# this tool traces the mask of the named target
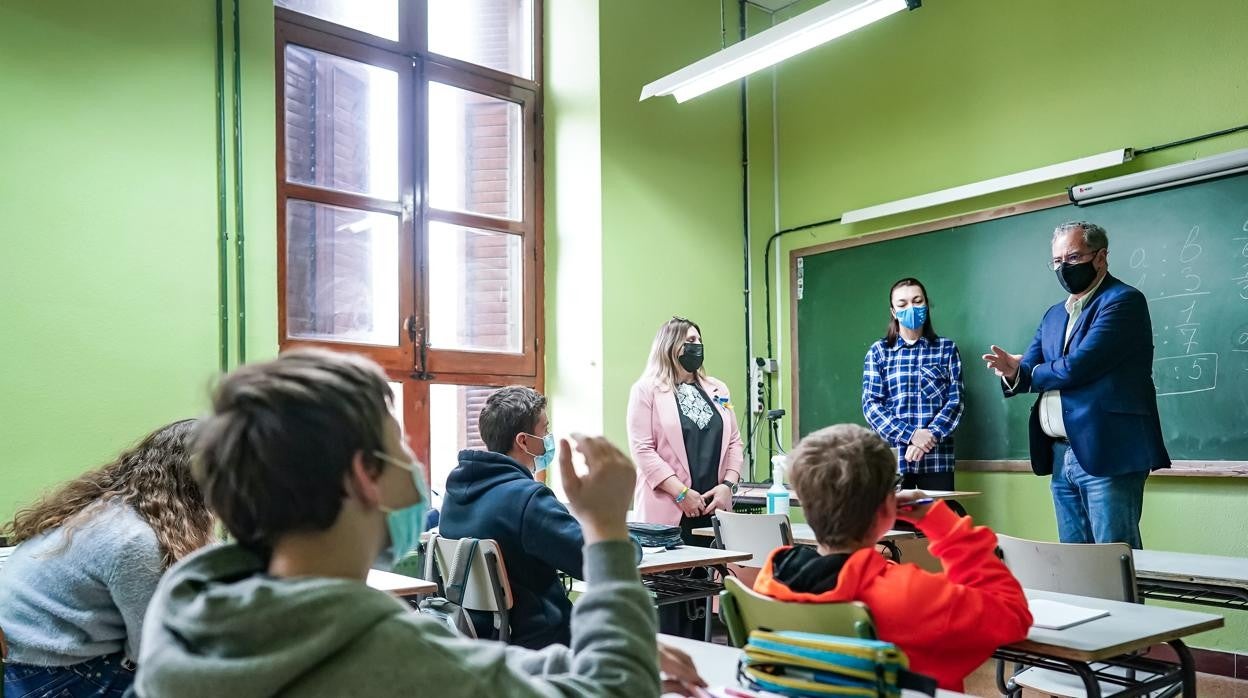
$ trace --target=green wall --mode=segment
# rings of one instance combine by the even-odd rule
[[[600,27],[603,304],[603,381],[605,433],[624,444],[628,389],[644,369],[651,341],[659,326],[675,314],[693,319],[701,325],[707,348],[707,371],[729,384],[740,419],[745,369],[740,151],[737,91],[730,88],[679,106],[669,98],[637,102],[641,86],[721,48],[719,2],[642,1],[600,3]]]
[[[836,217],[840,212],[1122,147],[1145,147],[1243,123],[1248,113],[1248,54],[1241,29],[1248,25],[1248,4],[1210,0],[1178,4],[1160,0],[1109,0],[1093,3],[1057,0],[1041,3],[1002,3],[991,0],[928,3],[785,62],[777,72],[777,97],[780,228]],[[1248,556],[1248,479],[1152,478],[1148,484],[1143,532],[1146,545],[1160,549]],[[963,474],[958,484],[987,492],[967,505],[979,518],[1008,534],[1043,539],[1057,538],[1046,480],[1022,473]],[[788,252],[795,248],[1061,192],[1071,179],[921,212],[849,226],[832,225],[782,238],[781,310],[777,335],[785,341],[777,351],[786,367],[779,388],[789,385]],[[1248,146],[1248,133],[1146,155],[1117,170],[1083,177],[1085,181]],[[1199,637],[1198,646],[1248,651],[1248,614],[1227,612],[1227,629]],[[984,299],[990,311],[1040,313],[1061,295],[1055,284],[1053,299],[1033,299],[1025,309],[999,299]],[[878,302],[883,310],[884,299],[868,298],[846,302]],[[963,348],[964,358],[978,353],[975,348]]]
[[[119,3],[14,1],[0,3],[0,202],[5,253],[0,264],[0,326],[4,327],[5,360],[0,368],[0,442],[6,450],[0,490],[0,520],[45,489],[104,462],[157,425],[202,411],[209,385],[218,368],[218,301],[214,3],[206,0],[173,3],[142,0]],[[252,355],[275,351],[275,273],[273,236],[273,114],[272,11],[265,3],[244,3],[245,191],[249,209],[248,280],[255,296],[249,296],[248,335]],[[231,247],[231,362],[236,361],[237,309]]]

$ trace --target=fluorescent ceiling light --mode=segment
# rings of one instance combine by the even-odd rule
[[[1119,165],[1132,159],[1133,151],[1128,147],[1099,154],[938,191],[843,213],[841,217],[841,223],[849,223],[882,217],[966,199]]]
[[[656,96],[673,95],[677,102],[682,102],[782,61],[797,54],[849,33],[902,10],[919,7],[920,0],[831,0],[815,8],[750,37],[649,84],[643,88],[639,101]]]

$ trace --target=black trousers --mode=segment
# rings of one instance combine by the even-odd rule
[[[902,484],[902,489],[941,490],[951,491],[956,489],[955,484],[954,471],[926,473],[918,473],[908,472],[903,475]],[[955,500],[946,500],[947,505],[959,516],[966,516],[966,511],[962,505]],[[898,521],[896,528],[900,530],[916,530],[909,522]]]

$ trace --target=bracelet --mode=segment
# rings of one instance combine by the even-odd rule
[[[681,503],[685,498],[690,488],[686,487],[673,499],[677,503]]]

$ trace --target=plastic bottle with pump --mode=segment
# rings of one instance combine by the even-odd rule
[[[767,509],[767,514],[779,514],[790,515],[790,493],[784,484],[786,460],[785,455],[777,455],[772,458],[772,484],[766,493]]]

